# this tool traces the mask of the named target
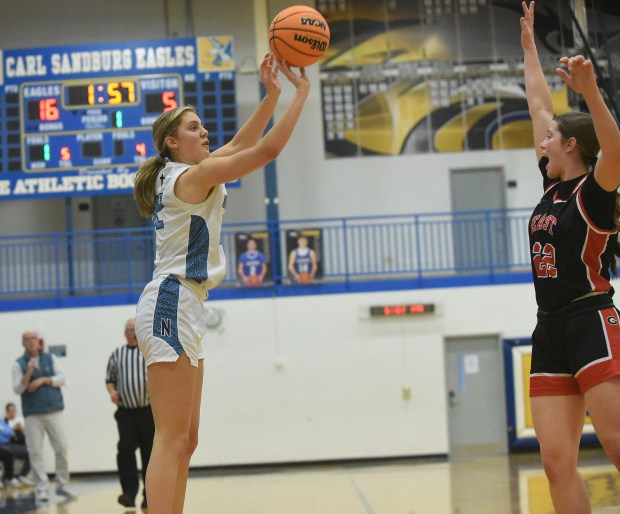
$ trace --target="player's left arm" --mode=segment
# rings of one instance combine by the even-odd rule
[[[265,89],[266,93],[259,105],[252,115],[236,134],[230,142],[213,152],[212,155],[220,157],[230,155],[247,148],[254,146],[263,134],[275,110],[281,91],[281,86],[278,75],[278,69],[274,65],[274,55],[268,52],[261,63],[259,72],[261,81]]]
[[[583,96],[593,120],[595,130],[601,149],[600,155],[595,167],[594,174],[597,183],[605,190],[610,192],[616,190],[620,184],[620,131],[614,118],[604,101],[596,82],[592,62],[579,55],[574,57],[563,57],[560,61],[566,68],[557,68],[557,73],[571,89]]]

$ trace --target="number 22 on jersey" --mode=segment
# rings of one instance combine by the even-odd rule
[[[543,247],[540,242],[535,242],[532,248],[533,259],[532,259],[536,273],[538,278],[557,278],[557,269],[555,263],[555,249],[553,245],[547,242]]]

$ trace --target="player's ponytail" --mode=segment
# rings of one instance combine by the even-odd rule
[[[152,215],[155,207],[156,181],[159,173],[165,166],[166,160],[172,157],[168,147],[165,142],[166,138],[175,136],[180,125],[183,114],[187,112],[191,112],[195,113],[195,109],[190,106],[184,106],[166,111],[159,116],[153,124],[153,141],[158,154],[146,160],[136,174],[134,186],[134,197],[137,203],[139,211],[143,216],[147,217]]]
[[[134,193],[134,197],[137,203],[139,211],[143,216],[148,217],[152,215],[154,211],[154,206],[155,184],[159,171],[165,167],[165,158],[158,154],[157,156],[149,158],[140,168],[135,176]]]

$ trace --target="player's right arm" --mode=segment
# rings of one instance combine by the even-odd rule
[[[565,68],[557,68],[557,73],[572,90],[582,95],[586,103],[593,122],[597,139],[600,145],[600,154],[594,170],[595,179],[602,188],[609,192],[616,191],[620,183],[620,138],[620,131],[617,123],[604,101],[597,84],[592,62],[579,55],[572,57],[564,57],[559,60]]]
[[[535,2],[531,1],[528,8],[527,2],[523,1],[522,4],[524,15],[520,20],[521,28],[521,40],[524,56],[524,65],[525,87],[529,113],[532,119],[534,144],[538,161],[542,156],[542,151],[539,146],[540,142],[546,137],[549,125],[553,118],[553,106],[551,94],[540,62],[535,42],[534,25],[534,16]]]
[[[220,157],[230,155],[247,148],[254,146],[258,141],[262,135],[273,114],[281,92],[281,87],[278,75],[278,70],[274,65],[274,54],[267,53],[260,65],[259,72],[260,79],[265,89],[265,95],[257,108],[248,120],[235,135],[230,142],[218,149],[212,152],[212,156]]]
[[[309,93],[310,83],[303,68],[299,75],[295,74],[286,63],[279,63],[280,70],[296,88],[294,97],[282,115],[269,131],[256,146],[242,150],[232,155],[220,157],[215,155],[210,156],[199,163],[192,166],[177,179],[177,186],[186,191],[192,191],[199,193],[210,191],[214,186],[236,180],[267,164],[275,159],[280,153],[289,140],[294,128],[298,121]]]

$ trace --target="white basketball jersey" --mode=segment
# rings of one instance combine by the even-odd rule
[[[190,166],[182,163],[168,162],[158,176],[158,186],[153,218],[156,240],[156,250],[154,279],[171,275],[178,277],[183,282],[189,282],[190,288],[195,289],[194,285],[204,292],[217,286],[225,276],[226,260],[220,240],[222,221],[227,199],[226,190],[224,184],[216,186],[207,199],[202,204],[187,204],[178,199],[173,192],[177,178]]]

